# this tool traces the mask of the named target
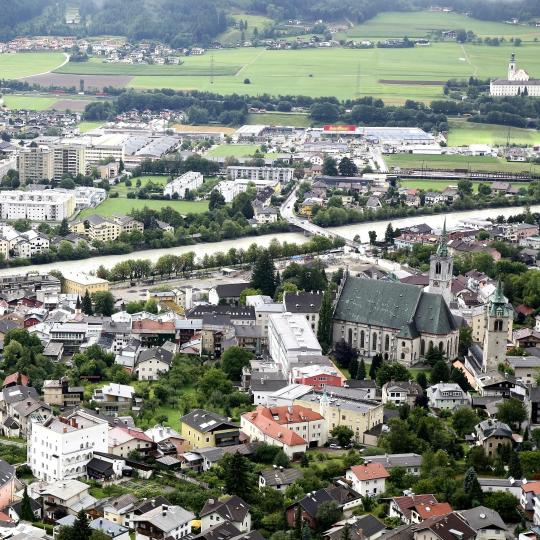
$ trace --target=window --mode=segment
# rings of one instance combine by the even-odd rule
[[[440,275],[441,273],[441,263],[439,262],[437,262],[435,266],[435,273],[436,275]]]
[[[421,347],[420,354],[423,355],[425,354],[425,340],[423,339],[421,339]]]
[[[374,332],[372,338],[372,347],[375,351],[377,348],[377,334],[378,333]]]
[[[363,329],[360,333],[360,348],[364,348],[365,346],[365,333]]]
[[[385,338],[385,350],[388,351],[389,349],[389,335],[386,335]]]
[[[503,321],[499,319],[496,319],[494,323],[494,331],[499,332],[503,330]]]
[[[351,345],[352,345],[352,329],[349,328],[348,333],[348,344]]]

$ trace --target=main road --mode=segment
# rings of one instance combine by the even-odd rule
[[[68,272],[95,272],[101,264],[106,268],[111,268],[119,262],[131,259],[147,259],[154,262],[162,256],[168,254],[178,255],[193,250],[200,259],[206,254],[212,255],[218,252],[225,252],[232,248],[241,249],[246,249],[253,243],[262,246],[267,246],[275,239],[281,242],[298,243],[306,241],[305,234],[298,232],[279,233],[253,237],[248,237],[212,243],[203,243],[195,245],[153,250],[138,251],[129,254],[100,256],[82,260],[68,261],[14,268],[5,268],[0,270],[0,275],[24,274],[30,271],[48,272],[52,270],[58,270]],[[393,228],[403,228],[425,222],[435,228],[442,228],[443,222],[446,217],[448,227],[454,227],[463,219],[472,217],[482,219],[493,218],[499,215],[507,217],[522,212],[523,207],[476,210],[454,213],[416,216],[412,217],[363,223],[330,228],[321,230],[326,234],[336,234],[351,242],[358,235],[361,243],[368,243],[368,231],[375,230],[379,238],[383,238],[388,224],[392,222]],[[306,223],[304,226],[309,233],[316,230],[314,224]],[[536,205],[530,208],[534,212],[540,212],[540,205]]]

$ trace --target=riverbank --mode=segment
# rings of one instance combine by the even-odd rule
[[[178,247],[139,251],[126,254],[99,256],[88,259],[58,262],[47,264],[0,269],[0,275],[24,274],[34,270],[44,273],[54,270],[59,270],[63,272],[94,272],[102,265],[110,270],[115,264],[131,259],[145,259],[155,262],[163,255],[179,255],[192,251],[196,253],[197,259],[220,252],[225,252],[232,248],[239,249],[247,249],[253,243],[262,247],[267,247],[274,239],[281,242],[296,243],[302,243],[306,241],[306,236],[302,233],[288,232],[290,233],[277,233],[253,237],[248,237],[218,242],[198,244]],[[395,228],[402,228],[426,222],[432,227],[441,228],[445,219],[449,228],[455,227],[462,219],[472,217],[481,219],[494,218],[500,215],[507,217],[521,212],[524,207],[510,207],[504,208],[476,210],[416,216],[391,220],[376,221],[335,227],[327,229],[351,241],[358,235],[362,243],[367,243],[369,239],[368,232],[372,230],[376,232],[379,239],[382,239],[389,223]],[[540,205],[535,205],[530,208],[532,212],[540,212]]]

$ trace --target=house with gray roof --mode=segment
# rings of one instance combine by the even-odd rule
[[[179,539],[191,533],[191,521],[195,518],[194,514],[186,510],[180,506],[174,506],[163,504],[139,516],[134,516],[133,521],[135,528],[137,538],[157,539],[170,538]]]
[[[251,522],[250,505],[237,495],[233,495],[224,500],[214,499],[215,498],[208,499],[200,513],[201,525],[201,533],[220,523],[227,521],[231,523],[242,532],[249,532],[251,529]]]
[[[366,459],[374,463],[380,463],[389,471],[394,468],[399,467],[405,469],[408,474],[420,475],[420,470],[422,462],[422,456],[415,453],[403,453],[401,454],[388,454],[372,456],[366,456]]]
[[[414,406],[417,397],[423,396],[423,390],[421,386],[414,381],[397,381],[391,380],[384,384],[382,388],[382,401],[384,405],[389,403],[398,406],[405,404],[412,406]]]
[[[470,405],[471,401],[470,395],[462,390],[462,389],[457,383],[444,383],[443,382],[431,386],[426,389],[426,394],[428,398],[429,406],[435,409],[444,410],[453,410],[466,405]]]
[[[358,350],[361,356],[370,357],[381,354],[384,360],[397,361],[407,366],[411,366],[420,361],[431,348],[438,348],[444,352],[447,358],[452,359],[457,356],[458,338],[458,326],[442,295],[426,292],[416,286],[397,282],[357,278],[347,273],[341,283],[335,303],[333,318],[333,344],[344,341]]]
[[[512,435],[512,429],[505,423],[493,418],[488,418],[475,426],[475,432],[477,444],[482,446],[486,455],[491,457],[498,455],[500,449],[503,445],[507,445],[511,446],[513,442]]]
[[[304,476],[301,470],[294,468],[286,468],[274,466],[273,468],[263,469],[259,474],[259,489],[262,489],[266,487],[270,487],[284,492],[288,487]]]
[[[457,512],[465,521],[477,534],[476,540],[494,540],[499,539],[504,540],[506,536],[506,526],[498,512],[490,508],[483,506],[479,506],[466,510],[461,510]]]

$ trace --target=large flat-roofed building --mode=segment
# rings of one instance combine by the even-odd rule
[[[53,150],[54,160],[54,180],[61,180],[64,175],[69,174],[73,176],[82,175],[86,174],[86,147],[84,144],[70,143],[66,141],[54,146]]]
[[[18,160],[19,179],[22,185],[37,183],[45,179],[48,180],[52,179],[54,174],[53,161],[53,154],[49,147],[45,146],[39,146],[32,142],[28,147],[22,149],[19,154]]]
[[[298,362],[298,356],[314,355],[318,356],[322,355],[322,349],[310,325],[304,316],[300,314],[294,314],[286,312],[273,314],[269,315],[268,334],[268,346],[270,355],[272,359],[280,368],[283,373],[288,376],[292,368],[293,364]]]
[[[77,294],[82,297],[87,291],[91,294],[97,292],[109,290],[109,283],[107,280],[99,278],[98,277],[82,273],[65,273],[63,287],[65,293],[70,294]]]
[[[287,183],[294,178],[294,168],[274,167],[240,166],[229,166],[227,169],[227,175],[231,180],[246,179],[251,181],[260,180],[276,180],[283,183]]]
[[[0,192],[0,219],[11,220],[26,219],[32,221],[60,221],[68,218],[74,213],[76,204],[74,195],[70,192],[57,190],[52,190],[18,191],[4,191]]]

